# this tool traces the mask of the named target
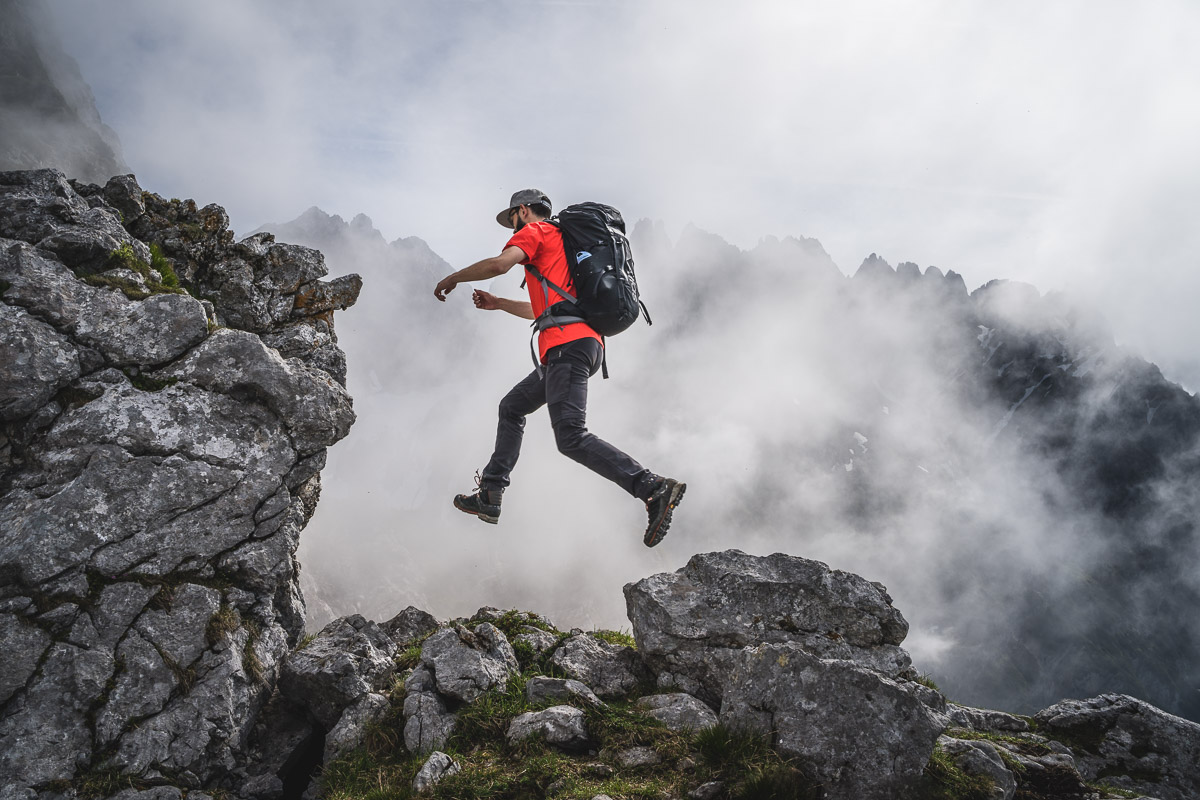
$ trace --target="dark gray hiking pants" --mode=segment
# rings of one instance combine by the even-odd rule
[[[482,473],[480,484],[485,489],[505,488],[511,483],[509,477],[519,457],[526,417],[543,406],[547,406],[559,451],[641,499],[649,498],[654,475],[623,452],[588,432],[586,426],[587,380],[600,369],[603,352],[601,342],[587,337],[549,349],[543,370],[532,372],[515,386],[501,401],[495,451]]]

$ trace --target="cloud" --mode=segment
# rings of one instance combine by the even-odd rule
[[[295,216],[313,204],[347,217],[366,211],[389,239],[417,234],[457,267],[497,251],[506,239],[491,219],[515,188],[538,185],[557,201],[603,199],[636,218],[661,219],[680,246],[671,258],[637,257],[657,326],[612,345],[613,382],[594,384],[590,426],[656,470],[678,473],[693,485],[679,528],[654,552],[641,547],[639,505],[556,455],[547,425],[532,421],[518,481],[552,499],[535,503],[532,489],[513,489],[500,528],[467,525],[447,504],[490,450],[495,402],[526,370],[527,329],[511,320],[444,315],[417,286],[391,286],[403,316],[357,308],[340,317],[360,423],[330,457],[325,496],[305,541],[312,573],[375,614],[383,596],[458,615],[485,603],[537,608],[569,624],[621,624],[620,583],[680,565],[689,553],[708,547],[795,550],[888,582],[904,612],[923,619],[929,658],[946,660],[965,632],[948,630],[935,613],[951,602],[979,625],[991,624],[1029,583],[930,583],[928,574],[957,574],[985,547],[1004,573],[1054,583],[1043,564],[1068,550],[1080,570],[1099,557],[1079,530],[1089,524],[1047,464],[986,446],[996,424],[944,390],[947,367],[924,352],[929,335],[904,309],[873,301],[844,314],[785,270],[756,268],[686,225],[717,233],[746,251],[768,235],[816,237],[845,274],[870,253],[959,271],[971,288],[1004,276],[1091,301],[1111,319],[1116,337],[1195,389],[1200,381],[1195,355],[1198,235],[1187,211],[1196,207],[1200,7],[1166,0],[1135,11],[1124,3],[754,3],[359,2],[346,6],[244,2],[174,5],[54,0],[58,23],[140,180],[151,191],[226,205],[239,232]],[[964,471],[981,447],[996,463]],[[375,369],[384,363],[413,370],[417,380]],[[889,521],[868,535],[856,523],[869,518]],[[516,279],[501,279],[502,291],[516,296]]]

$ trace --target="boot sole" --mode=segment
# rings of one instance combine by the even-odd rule
[[[668,531],[674,509],[678,506],[687,488],[685,483],[677,483],[672,490],[667,510],[653,531],[649,531],[644,538],[644,544],[648,547],[654,547],[664,539]]]
[[[460,506],[456,498],[454,502],[454,507],[463,512],[474,516],[481,521],[491,524],[498,524],[499,516],[494,516],[464,508]]]

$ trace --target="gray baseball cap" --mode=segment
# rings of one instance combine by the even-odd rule
[[[536,204],[542,204],[548,209],[552,209],[551,201],[545,193],[538,189],[524,189],[516,192],[511,197],[509,206],[497,214],[496,219],[501,226],[508,228],[514,228],[509,219],[511,210],[523,205],[528,206]]]

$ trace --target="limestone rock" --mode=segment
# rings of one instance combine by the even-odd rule
[[[293,702],[303,705],[328,731],[337,724],[346,708],[367,694],[385,688],[396,671],[393,659],[396,649],[394,642],[374,623],[357,614],[332,621],[306,646],[290,654],[284,664],[279,683],[281,692]]]
[[[217,331],[179,362],[155,374],[156,378],[181,380],[209,391],[259,402],[287,424],[294,448],[302,455],[307,455],[344,438],[355,419],[351,401],[345,390],[326,374],[310,369],[298,360],[284,361],[258,337],[243,331],[225,329]]]
[[[10,421],[29,416],[42,407],[59,391],[80,376],[80,367],[78,350],[69,339],[21,309],[0,303],[0,421]]]
[[[640,746],[619,751],[615,757],[618,764],[622,767],[628,769],[634,769],[645,766],[650,766],[660,763],[661,759],[653,748]]]
[[[406,748],[413,753],[428,753],[443,747],[455,728],[456,719],[439,695],[432,691],[413,691],[405,696],[403,711],[405,719],[404,738]]]
[[[1103,773],[1105,780],[1118,788],[1144,793],[1165,800],[1180,800],[1200,796],[1200,724],[1173,716],[1147,703],[1125,695],[1108,694],[1085,700],[1065,700],[1034,715],[1040,731],[1051,738],[1059,738],[1072,749],[1078,770],[1085,780],[1094,781]]]
[[[543,654],[557,644],[559,637],[552,633],[536,628],[526,626],[523,633],[516,635],[513,639],[513,643],[520,642],[528,645],[537,655]]]
[[[384,695],[368,692],[345,709],[337,723],[326,735],[324,752],[322,760],[326,764],[361,745],[368,726],[383,719],[390,709],[390,704]]]
[[[507,732],[507,738],[510,743],[515,743],[539,734],[549,744],[565,751],[585,751],[590,743],[590,737],[585,724],[584,712],[572,706],[561,705],[551,707],[541,711],[523,713],[512,720]]]
[[[22,307],[66,336],[101,353],[110,364],[118,366],[156,366],[174,360],[208,335],[208,321],[203,306],[193,297],[177,294],[156,294],[141,300],[130,300],[118,290],[87,285],[77,278],[67,266],[25,243],[0,240],[0,278],[11,285],[5,293],[5,302]]]
[[[6,578],[0,609],[0,631],[8,649],[0,680],[0,774],[17,795],[61,781],[73,782],[86,772],[122,770],[133,780],[170,782],[191,790],[257,780],[262,793],[278,791],[276,770],[245,773],[249,734],[271,691],[281,661],[304,627],[295,556],[299,533],[315,509],[326,447],[345,435],[353,418],[329,310],[297,321],[291,317],[298,291],[321,296],[322,259],[316,252],[263,240],[235,246],[223,209],[144,194],[131,175],[115,177],[104,187],[70,182],[53,170],[0,174],[0,420],[0,571]],[[241,262],[252,278],[242,307],[210,281]],[[250,305],[263,308],[256,332],[222,331],[210,338],[210,323],[242,317]],[[304,329],[293,357],[285,361],[257,335],[285,338],[291,328]],[[184,288],[213,299],[201,302],[166,282],[173,270]],[[152,242],[166,259],[150,268]]]
[[[5,716],[0,722],[0,773],[9,784],[32,786],[56,780],[69,780],[81,764],[87,764],[91,758],[93,745],[86,715],[94,700],[101,695],[115,668],[113,654],[100,650],[88,650],[57,643],[50,650],[36,678],[26,690],[18,694],[5,709]]]
[[[825,564],[779,553],[765,557],[750,556],[736,549],[722,552],[697,554],[680,571],[655,575],[624,587],[625,597],[639,656],[659,677],[660,687],[675,686],[714,703],[721,697],[727,673],[743,647],[766,643],[796,642],[818,658],[848,659],[892,677],[907,673],[912,661],[900,647],[909,626],[882,587],[850,573],[830,569]]]
[[[599,707],[604,705],[592,690],[579,681],[572,679],[563,679],[540,676],[536,676],[529,679],[526,685],[526,697],[531,704],[538,704],[546,702],[558,702],[570,700],[576,698],[592,706]]]
[[[954,763],[968,775],[986,777],[994,786],[990,800],[1012,800],[1017,786],[1016,778],[1008,768],[992,743],[979,740],[965,741],[944,736],[939,738],[938,743],[942,750],[949,755]]]
[[[630,648],[608,643],[587,634],[578,634],[566,639],[551,656],[551,664],[570,677],[581,682],[593,690],[600,698],[614,698],[626,696],[636,688],[643,673],[637,652]]]
[[[718,716],[711,708],[699,700],[685,693],[668,693],[642,697],[637,702],[638,708],[661,722],[672,730],[697,732],[713,726],[718,723]]]
[[[381,624],[381,628],[388,634],[399,647],[404,647],[416,640],[437,630],[439,623],[433,616],[413,606],[409,606],[391,619]]]
[[[439,751],[431,754],[414,779],[412,786],[414,792],[419,793],[425,792],[446,777],[458,773],[461,769],[460,765],[444,753]]]
[[[852,662],[817,658],[798,643],[790,642],[743,649],[734,663],[722,701],[721,722],[729,727],[770,736],[773,744],[782,754],[796,757],[826,789],[826,798],[867,800],[891,798],[911,788],[920,777],[942,728],[923,704],[885,676]]]
[[[491,689],[503,686],[509,677],[516,674],[519,668],[515,655],[503,632],[490,623],[481,623],[473,632],[460,625],[439,631],[425,641],[421,654],[422,663],[433,673],[438,692],[445,696],[469,703]]]

